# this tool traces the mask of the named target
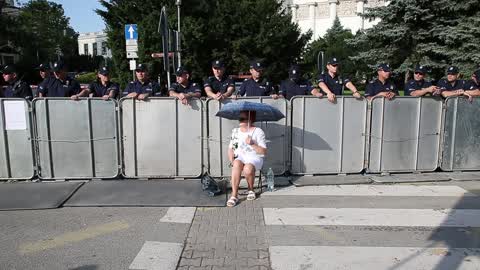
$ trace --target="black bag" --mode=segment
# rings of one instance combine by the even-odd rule
[[[204,174],[201,179],[202,189],[203,191],[207,192],[208,196],[213,197],[221,194],[222,193],[219,183],[212,177],[207,174]]]

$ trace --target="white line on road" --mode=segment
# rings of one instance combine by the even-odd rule
[[[170,207],[165,215],[160,220],[160,222],[179,223],[183,223],[190,224],[192,221],[194,217],[196,209],[195,207]]]
[[[408,196],[413,197],[418,196],[422,197],[427,196],[431,197],[442,196],[462,197],[463,196],[476,196],[475,194],[471,193],[460,187],[456,186],[427,186],[405,185],[386,186],[384,185],[341,185],[339,186],[315,186],[297,187],[293,186],[278,190],[275,192],[270,192],[262,194],[262,196]]]
[[[177,266],[179,260],[183,249],[183,244],[177,243],[156,242],[150,241],[146,241],[140,251],[137,255],[134,260],[131,264],[129,268],[131,270],[175,270]]]
[[[317,269],[328,270],[362,270],[366,269],[371,270],[452,270],[478,270],[480,265],[480,249],[423,248],[387,247],[347,247],[325,246],[272,246],[270,250],[272,269],[277,270],[311,270]]]
[[[480,210],[448,209],[441,210],[427,209],[377,209],[355,208],[341,208],[337,209],[333,208],[264,208],[265,225],[306,225],[329,226],[339,225],[344,226],[394,226],[417,227],[480,227]]]

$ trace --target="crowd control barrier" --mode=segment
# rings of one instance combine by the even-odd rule
[[[198,99],[191,99],[188,105],[183,105],[177,98],[151,98],[146,101],[141,101],[130,99],[121,99],[120,104],[121,134],[123,149],[123,173],[126,178],[152,178],[197,177],[202,174],[203,155],[203,130],[202,126],[203,118],[203,102]]]
[[[286,165],[288,153],[287,128],[287,108],[288,102],[284,99],[279,99],[275,100],[269,97],[257,97],[253,98],[244,97],[246,98],[230,99],[221,101],[211,100],[207,100],[208,132],[208,166],[210,175],[217,177],[225,177],[230,176],[231,172],[228,159],[228,146],[232,130],[238,126],[238,121],[234,121],[220,118],[215,116],[224,104],[231,102],[245,101],[265,103],[273,106],[280,110],[286,117],[278,122],[269,122],[257,123],[257,126],[261,128],[265,133],[267,142],[267,155],[262,170],[267,171],[270,167],[276,175],[284,174],[286,170]]]
[[[377,173],[382,172],[426,172],[433,171],[439,167],[440,140],[440,136],[442,124],[443,100],[440,98],[435,98],[423,97],[419,98],[411,97],[398,97],[392,100],[388,100],[382,97],[372,99],[371,118],[370,149],[368,170],[371,172]]]
[[[480,98],[476,98],[471,101],[463,97],[448,98],[445,102],[446,106],[444,130],[443,143],[443,153],[441,165],[441,169],[447,171],[455,171],[480,170]]]
[[[117,177],[119,172],[118,137],[117,104],[115,100],[107,100],[88,98],[76,101],[65,98],[47,98],[43,99],[34,99],[33,107],[36,129],[38,152],[38,174],[40,179],[75,179],[112,178]]]
[[[0,99],[1,125],[2,136],[0,136],[0,180],[20,179],[27,180],[33,178],[35,174],[35,170],[31,123],[30,106],[28,102],[22,99]]]
[[[292,118],[291,131],[292,137],[291,170],[292,174],[302,175],[307,174],[332,174],[359,173],[364,169],[365,159],[365,140],[367,112],[367,103],[365,99],[359,100],[352,97],[337,97],[335,105],[325,98],[321,99],[314,97],[296,97],[291,100],[292,108]]]

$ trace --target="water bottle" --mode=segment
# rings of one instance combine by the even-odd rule
[[[267,174],[267,189],[269,192],[273,192],[274,190],[274,174],[272,168],[269,168]]]

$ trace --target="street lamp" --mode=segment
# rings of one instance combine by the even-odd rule
[[[177,34],[176,38],[177,48],[176,47],[177,51],[178,66],[180,67],[181,65],[181,47],[180,42],[181,38],[181,30],[180,32],[181,24],[181,10],[182,0],[176,0],[177,10],[177,15],[178,19],[177,22]]]

